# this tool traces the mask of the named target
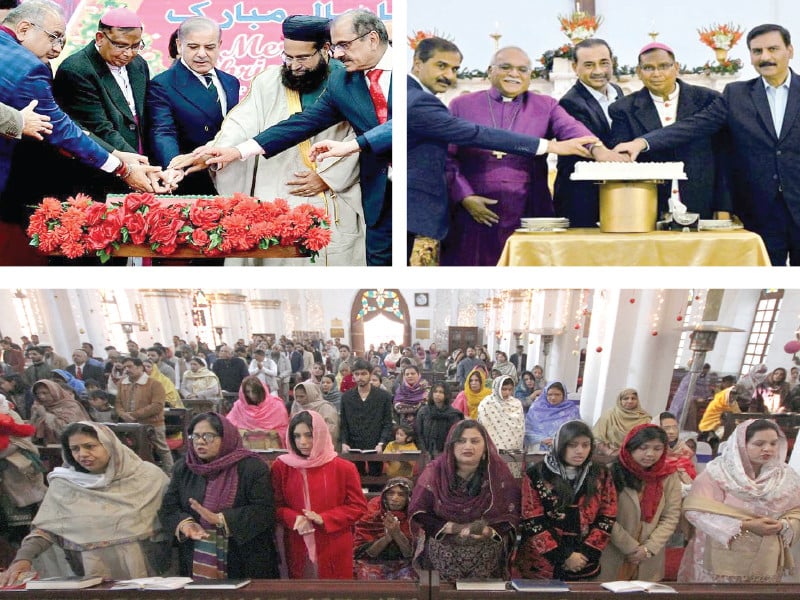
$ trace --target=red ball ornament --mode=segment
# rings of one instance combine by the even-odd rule
[[[800,341],[796,340],[789,340],[784,346],[784,351],[788,354],[794,354],[800,351]]]
[[[636,302],[636,299],[634,298],[630,298],[629,301],[632,305],[633,304]]]
[[[679,322],[683,320],[683,316],[679,315],[676,318],[677,321]]]
[[[574,325],[574,329],[577,330],[579,330],[581,326],[579,325],[581,324],[577,323]]]
[[[657,336],[658,334],[659,333],[655,330],[654,329],[651,333],[652,336]]]
[[[597,354],[598,353],[602,352],[603,349],[602,346],[598,346],[596,349]]]
[[[701,297],[700,295],[696,295],[694,299],[698,301],[699,301]]]

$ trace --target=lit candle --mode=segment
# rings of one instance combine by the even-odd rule
[[[578,0],[576,3],[576,12],[580,13],[581,12],[581,8],[580,3]]]
[[[500,33],[500,25],[498,21],[495,21],[494,26],[494,32],[496,33]]]

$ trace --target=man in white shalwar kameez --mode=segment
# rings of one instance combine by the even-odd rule
[[[307,157],[312,143],[326,139],[343,140],[355,139],[355,133],[345,120],[310,139],[271,158],[256,156],[243,161],[235,161],[222,170],[212,173],[218,192],[225,197],[240,192],[268,201],[283,197],[292,206],[308,203],[324,208],[330,221],[332,236],[330,245],[321,251],[315,263],[306,258],[254,260],[250,259],[226,259],[225,265],[337,265],[358,266],[366,264],[365,227],[359,182],[358,155],[330,158],[314,165]],[[227,116],[212,145],[226,147],[233,146],[253,137],[270,126],[313,104],[324,90],[329,70],[344,67],[337,61],[329,61],[328,20],[320,17],[295,15],[289,17],[283,22],[284,46],[284,66],[270,66],[253,80],[249,94]]]

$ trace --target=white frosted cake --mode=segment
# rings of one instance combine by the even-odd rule
[[[684,162],[608,162],[582,161],[576,163],[574,171],[571,176],[571,180],[608,181],[633,181],[687,179],[684,169]]]

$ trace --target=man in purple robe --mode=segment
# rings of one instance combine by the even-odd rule
[[[520,217],[545,217],[554,215],[553,201],[548,186],[547,155],[531,157],[462,146],[451,146],[447,164],[449,195],[454,214],[449,234],[442,246],[442,265],[492,266],[497,264],[507,238],[520,227]],[[485,126],[508,130],[541,138],[565,139],[594,135],[585,126],[567,113],[554,98],[528,91],[532,71],[530,57],[518,47],[508,47],[496,51],[488,71],[492,88],[456,97],[450,104],[451,114]],[[591,148],[592,156],[598,160],[624,160],[600,144]]]

